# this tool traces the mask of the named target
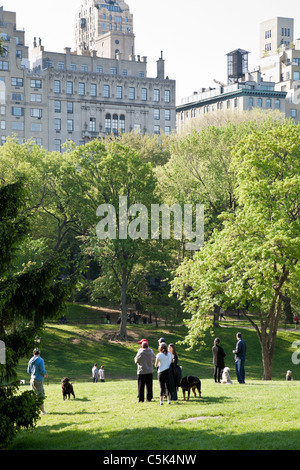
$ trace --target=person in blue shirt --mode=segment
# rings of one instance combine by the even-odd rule
[[[45,368],[44,361],[40,356],[40,352],[39,348],[35,348],[33,352],[33,357],[29,361],[27,371],[31,376],[30,382],[31,388],[34,391],[39,395],[44,397],[45,395],[43,383],[44,379],[48,377],[47,372]],[[41,412],[43,415],[46,414],[44,407],[44,402],[41,406]]]
[[[237,379],[239,383],[244,384],[245,382],[245,368],[246,348],[246,344],[244,340],[242,339],[242,335],[239,331],[236,336],[237,339],[236,348],[233,352],[235,355],[235,364]]]

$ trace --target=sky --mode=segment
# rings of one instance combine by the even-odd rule
[[[148,68],[148,77],[156,77],[156,62],[163,51],[166,74],[170,79],[176,80],[176,101],[179,105],[182,99],[203,88],[216,86],[214,79],[226,83],[227,79],[227,53],[239,48],[249,51],[249,71],[255,69],[258,64],[259,54],[259,27],[261,22],[278,16],[294,18],[295,39],[300,38],[300,0],[290,0],[286,3],[281,0],[251,0],[251,2],[215,0],[210,2],[201,0],[126,0],[134,17],[135,49],[136,55],[147,56]],[[5,10],[17,12],[17,29],[25,29],[25,42],[31,49],[34,37],[41,38],[46,51],[62,52],[66,46],[74,50],[75,18],[81,4],[81,0],[54,0],[50,2],[31,0],[3,0],[1,4]]]

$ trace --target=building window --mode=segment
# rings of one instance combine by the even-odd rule
[[[141,98],[143,101],[147,101],[147,88],[142,88],[141,91]]]
[[[122,74],[123,76],[127,76],[127,71],[125,68],[122,72]]]
[[[73,94],[73,82],[71,81],[67,81],[66,86],[66,93],[69,94]]]
[[[42,139],[40,138],[34,138],[32,139],[35,144],[39,146],[42,146]]]
[[[111,67],[110,70],[110,74],[112,75],[116,75],[117,73],[117,68],[115,67]]]
[[[31,131],[36,132],[41,132],[42,130],[42,125],[39,123],[31,123]]]
[[[145,74],[144,71],[140,71],[139,73],[139,77],[144,78]]]
[[[55,151],[61,152],[61,140],[59,139],[55,139],[54,142],[54,147]]]
[[[9,69],[9,62],[7,61],[0,60],[0,70],[8,71]]]
[[[121,99],[122,99],[123,95],[123,90],[122,86],[117,86],[116,89],[116,98]]]
[[[42,102],[42,95],[40,94],[31,94],[31,99],[30,97],[31,102],[40,102],[38,103]]]
[[[111,116],[110,114],[106,114],[105,119],[105,131],[106,133],[110,133],[111,131]]]
[[[101,66],[97,66],[96,69],[96,73],[103,73],[103,67]]]
[[[42,80],[38,80],[32,79],[31,78],[30,83],[31,88],[40,88],[38,89],[42,88]]]
[[[84,96],[85,94],[85,83],[81,82],[79,82],[78,85],[78,93],[80,96]]]
[[[169,104],[170,100],[170,90],[165,90],[165,102],[168,102]]]
[[[119,122],[120,132],[123,133],[125,132],[125,115],[121,115],[120,118]]]
[[[60,131],[61,129],[61,119],[57,118],[55,118],[54,121],[54,127],[55,131]]]
[[[6,115],[6,107],[4,106],[0,106],[0,115]]]
[[[69,132],[73,132],[73,121],[72,119],[68,119],[67,122],[67,131]]]
[[[36,108],[32,108],[31,107],[30,112],[31,117],[40,118],[42,117],[42,109]]]
[[[171,130],[170,126],[166,126],[165,129],[165,135],[168,136],[170,135],[171,131]]]
[[[24,123],[19,121],[17,122],[12,122],[12,130],[21,131],[25,130],[24,129]]]
[[[76,71],[77,69],[77,68],[76,64],[71,64],[70,67],[71,72],[72,71]]]
[[[54,80],[54,93],[61,93],[61,84],[60,80]]]
[[[97,95],[97,85],[92,83],[90,86],[90,94],[92,97],[96,97]]]
[[[275,101],[275,109],[280,109],[280,101],[281,100],[277,99]]]
[[[135,88],[133,87],[129,87],[129,99],[134,100],[135,98]]]
[[[60,70],[64,70],[65,67],[64,62],[58,62],[58,69]]]
[[[6,128],[6,121],[0,121],[0,126],[1,130],[5,130]]]
[[[291,109],[290,112],[290,116],[293,118],[297,118],[297,110],[295,109]]]
[[[113,115],[112,124],[112,132],[115,134],[119,133],[118,132],[118,115],[116,114]]]
[[[54,101],[54,112],[57,113],[61,113],[61,102],[59,101]]]
[[[24,108],[20,107],[12,107],[12,115],[15,116],[24,116]]]
[[[154,120],[160,120],[160,110],[158,109],[154,109]]]
[[[165,119],[166,121],[170,121],[171,119],[171,111],[169,110],[165,110]],[[196,111],[195,112],[196,114]]]
[[[262,98],[258,98],[257,101],[257,105],[258,107],[262,107]]]
[[[266,102],[266,108],[271,108],[272,107],[272,103],[271,99],[267,99]]]
[[[23,101],[23,94],[21,93],[12,93],[12,100],[15,101]]]
[[[160,90],[158,89],[154,89],[154,100],[155,102],[159,102],[160,100]]]
[[[250,97],[248,99],[248,107],[251,107],[249,108],[253,107],[253,99],[254,98]]]
[[[96,132],[96,118],[92,117],[91,119],[90,117],[90,124],[89,128],[90,132]]]
[[[81,66],[81,71],[84,72],[88,72],[88,66],[83,64]]]
[[[12,77],[11,80],[11,85],[14,86],[23,87],[23,80],[22,78]]]
[[[154,134],[160,134],[160,126],[159,125],[155,125],[154,128]]]
[[[234,107],[237,107],[238,105],[238,100],[236,97],[234,100]]]
[[[103,96],[106,98],[109,98],[110,96],[110,86],[108,85],[104,85],[104,92]]]
[[[300,71],[294,71],[293,74],[293,80],[298,81],[300,80]]]
[[[73,102],[67,102],[67,113],[69,114],[73,114]]]

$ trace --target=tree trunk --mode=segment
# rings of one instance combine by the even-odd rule
[[[121,317],[120,330],[119,332],[121,339],[125,340],[127,337],[127,328],[126,330],[127,324],[127,285],[128,283],[127,278],[127,274],[126,269],[123,268],[122,272],[122,276],[121,297]]]

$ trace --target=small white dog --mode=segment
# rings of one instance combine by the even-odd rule
[[[224,384],[232,384],[232,381],[230,377],[229,372],[230,371],[229,367],[225,367],[223,370],[221,383]]]

